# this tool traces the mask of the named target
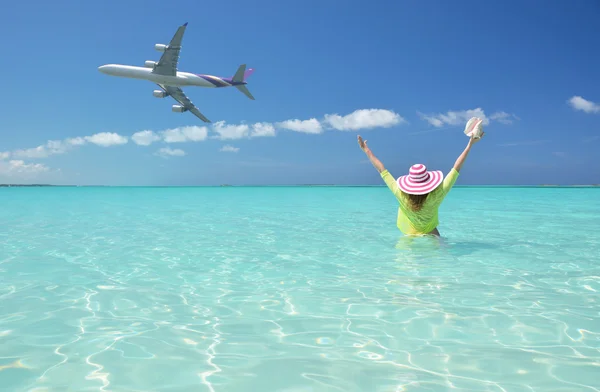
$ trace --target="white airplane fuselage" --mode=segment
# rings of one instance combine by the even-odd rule
[[[98,68],[100,72],[113,76],[145,80],[164,85],[181,87],[186,86],[194,86],[211,88],[218,87],[204,78],[192,73],[178,71],[175,76],[163,75],[152,73],[152,68],[125,65],[115,64],[107,64]],[[206,77],[218,79],[222,81],[222,79],[211,75],[202,75]]]
[[[152,82],[160,87],[152,92],[153,96],[157,98],[171,97],[177,103],[172,106],[173,112],[181,113],[190,112],[204,122],[210,122],[184,93],[183,88],[187,86],[193,86],[211,88],[234,87],[248,98],[254,100],[255,98],[248,89],[246,80],[255,70],[251,68],[246,69],[246,64],[239,65],[235,73],[229,77],[221,77],[204,74],[198,74],[177,71],[184,32],[188,23],[186,22],[178,28],[167,45],[163,44],[155,44],[154,49],[162,54],[158,61],[145,61],[143,66],[139,66],[116,64],[106,64],[98,67],[98,71],[107,75],[126,78],[143,80]]]

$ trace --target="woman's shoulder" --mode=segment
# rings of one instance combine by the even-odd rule
[[[428,195],[427,202],[433,204],[441,202],[443,198],[444,191],[443,190],[443,184],[440,184]]]

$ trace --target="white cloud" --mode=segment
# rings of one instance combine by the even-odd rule
[[[329,125],[334,129],[339,130],[356,130],[368,128],[382,127],[387,128],[402,123],[406,122],[406,120],[396,113],[392,111],[381,109],[359,109],[345,116],[341,116],[337,114],[326,114],[324,122]]]
[[[49,154],[46,149],[44,145],[40,145],[40,146],[33,148],[16,150],[12,152],[12,157],[23,158],[46,158]]]
[[[433,126],[439,128],[445,125],[448,126],[454,126],[465,125],[470,118],[477,117],[483,119],[483,125],[489,125],[491,120],[499,122],[503,124],[512,124],[513,120],[520,120],[516,115],[507,113],[503,111],[496,112],[487,117],[483,109],[481,108],[460,111],[449,111],[445,113],[431,114],[424,114],[418,111],[417,113],[421,118]]]
[[[213,129],[217,134],[216,138],[223,140],[235,140],[244,138],[261,137],[272,137],[276,135],[276,127],[297,132],[312,134],[318,134],[322,133],[324,129],[324,125],[337,130],[357,130],[366,128],[385,127],[390,127],[397,124],[406,122],[406,120],[392,111],[381,109],[359,109],[345,116],[341,116],[337,114],[326,114],[323,121],[313,118],[306,120],[293,119],[275,123],[259,122],[251,125],[241,124],[237,125],[227,124],[223,121],[216,122],[213,126]]]
[[[163,140],[167,143],[177,143],[188,142],[190,141],[195,142],[202,141],[206,139],[208,135],[208,131],[206,127],[192,126],[187,126],[167,130],[162,132]]]
[[[180,149],[172,149],[168,147],[164,147],[164,148],[159,149],[155,154],[164,158],[166,158],[172,156],[184,156],[186,155],[185,151],[184,151]]]
[[[316,118],[312,118],[308,120],[301,120],[297,119],[289,120],[277,123],[277,125],[281,128],[293,131],[312,134],[318,134],[322,132],[322,125]]]
[[[222,152],[232,152],[236,153],[241,149],[238,147],[234,147],[230,145],[225,145],[219,150]]]
[[[257,122],[253,124],[226,124],[223,120],[212,125],[211,130],[217,134],[216,138],[223,140],[234,140],[243,138],[266,137],[274,137],[279,129],[283,129],[310,134],[321,134],[325,128],[339,130],[354,130],[378,127],[388,127],[407,121],[392,111],[381,109],[359,109],[347,115],[343,116],[336,114],[327,114],[322,121],[315,118],[305,120],[293,119],[276,123],[264,122]],[[105,147],[123,145],[129,143],[129,137],[112,132],[102,132],[87,136],[70,137],[63,140],[49,140],[44,144],[31,148],[0,152],[0,159],[5,160],[11,158],[18,159],[38,159],[65,153],[75,148],[89,144]],[[159,131],[145,130],[134,133],[130,138],[136,145],[148,146],[156,142],[173,143],[196,142],[207,140],[209,129],[205,126],[186,126]],[[181,156],[186,154],[181,150],[167,149],[160,149],[157,155],[164,156]]]
[[[568,100],[568,103],[576,110],[582,111],[586,113],[600,113],[600,104],[590,101],[585,99],[580,96],[574,96]]]
[[[420,113],[418,114],[425,120],[435,127],[441,127],[444,125],[444,121],[434,117],[424,115]]]
[[[6,159],[9,155],[15,158],[24,159],[35,159],[46,158],[52,155],[62,154],[67,152],[76,147],[84,145],[89,142],[103,147],[107,147],[113,145],[118,145],[127,143],[127,137],[122,136],[115,133],[109,133],[105,132],[95,134],[91,136],[79,137],[72,137],[61,140],[49,140],[44,144],[36,147],[25,149],[20,149],[10,152],[0,152],[0,157]]]
[[[213,124],[213,131],[217,133],[216,138],[222,140],[236,140],[244,138],[265,137],[275,136],[276,132],[275,128],[272,123],[265,122],[261,122],[250,125],[244,124],[235,125],[233,124],[226,124],[225,121],[220,121]]]
[[[64,141],[69,145],[78,146],[85,144],[86,142],[85,138],[81,137],[76,137],[74,138],[68,138]]]
[[[21,160],[11,160],[7,162],[0,162],[0,174],[4,175],[23,174],[36,174],[49,171],[48,167],[42,164],[28,164]]]
[[[46,143],[46,147],[50,152],[52,154],[58,154],[66,152],[70,145],[58,140],[50,140]]]
[[[32,164],[27,164],[22,160],[9,160],[9,166],[10,170],[17,172],[34,173],[45,172],[50,169],[46,166],[40,163]]]
[[[275,136],[276,132],[275,131],[275,127],[270,123],[263,122],[261,123],[256,123],[252,125],[252,131],[250,135],[252,137],[268,137]]]
[[[161,137],[152,131],[150,130],[145,130],[143,131],[137,132],[133,134],[131,138],[137,145],[146,146],[147,146],[153,143],[153,142],[161,140]]]
[[[12,156],[16,158],[34,159],[37,158],[45,158],[51,155],[60,154],[67,152],[74,144],[56,140],[49,140],[45,145],[41,145],[33,148],[16,150],[12,152]]]
[[[444,125],[464,125],[470,118],[474,117],[478,117],[483,119],[483,125],[488,125],[489,121],[484,112],[481,108],[475,108],[477,109],[472,109],[460,111],[449,111],[445,114],[443,113],[428,115],[418,112],[419,116],[421,117],[435,127],[440,127]]]
[[[218,138],[222,140],[232,140],[244,138],[249,136],[250,127],[246,124],[234,125],[226,125],[224,121],[220,121],[213,124],[213,130],[219,135]]]
[[[116,133],[104,132],[100,132],[102,133],[97,133],[91,136],[86,136],[85,139],[86,141],[97,145],[103,147],[107,147],[117,145],[122,145],[128,143],[128,138],[120,135]]]
[[[519,120],[519,119],[516,115],[507,113],[503,111],[499,111],[501,112],[496,112],[491,115],[490,118],[492,120],[497,121],[503,124],[509,125],[513,123],[513,119]]]
[[[5,183],[20,184],[43,183],[48,183],[57,179],[56,175],[60,174],[60,170],[52,169],[45,165],[40,163],[31,163],[18,159],[10,159],[12,160],[4,161],[0,160],[0,182]]]

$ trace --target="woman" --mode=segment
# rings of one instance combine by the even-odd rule
[[[408,175],[401,176],[396,181],[369,149],[366,141],[359,134],[358,139],[359,146],[366,154],[373,165],[378,171],[388,187],[396,197],[399,203],[397,226],[405,235],[423,235],[428,234],[440,236],[438,229],[438,211],[439,207],[459,176],[460,171],[473,145],[479,141],[485,133],[481,133],[481,137],[471,137],[466,148],[458,158],[453,167],[444,179],[441,171],[430,171],[422,164],[416,164],[411,167]]]

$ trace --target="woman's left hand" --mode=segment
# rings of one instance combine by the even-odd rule
[[[472,136],[471,137],[469,141],[469,145],[472,145],[478,142],[482,139],[485,134],[483,131],[480,137],[476,137]]]

